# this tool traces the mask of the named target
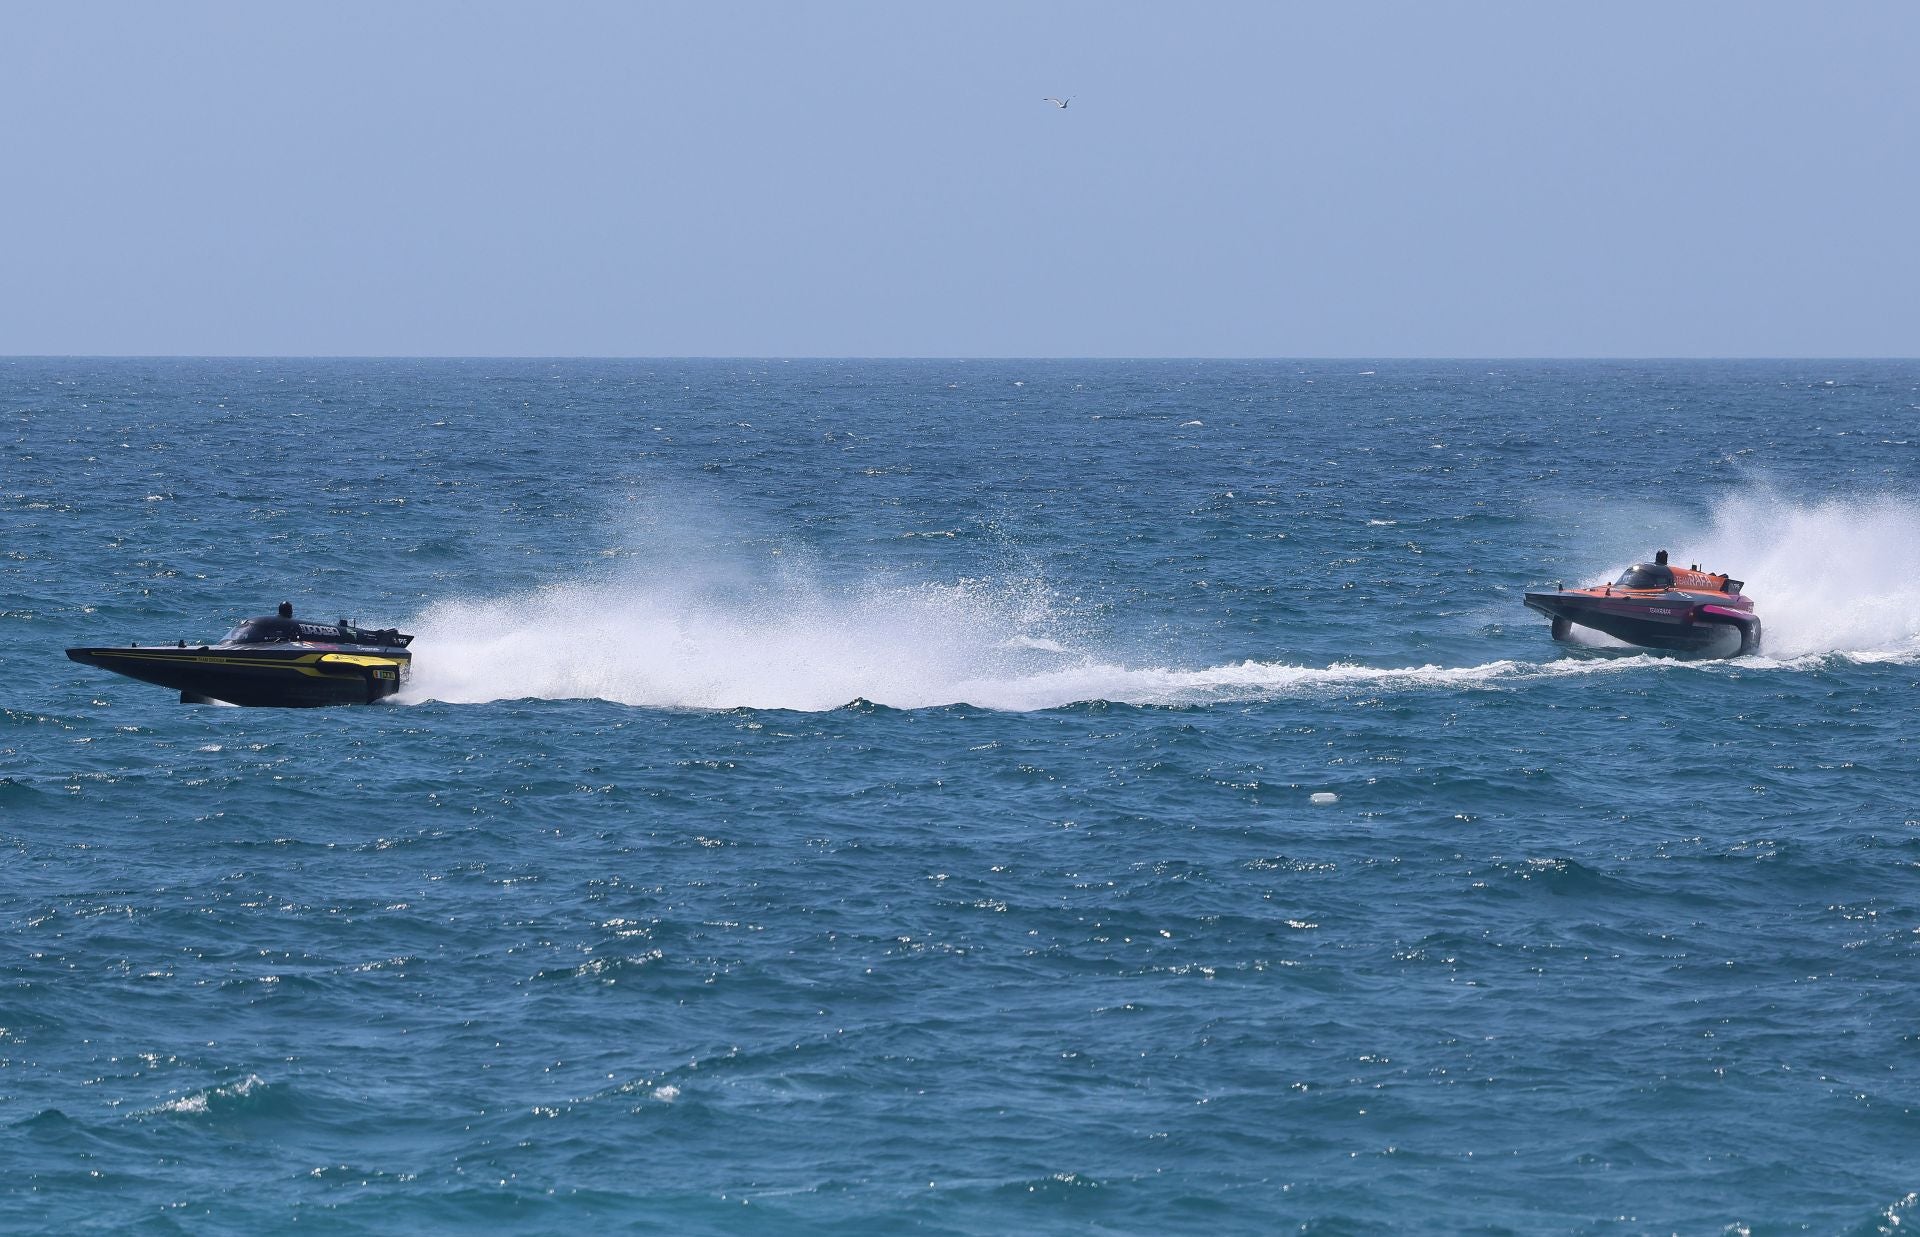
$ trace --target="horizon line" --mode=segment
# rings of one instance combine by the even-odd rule
[[[1489,363],[1538,362],[1764,362],[1920,362],[1920,356],[1856,354],[1550,354],[1476,355],[1404,354],[1255,355],[973,354],[756,354],[704,353],[664,354],[529,353],[24,353],[0,355],[0,363],[22,361],[92,360],[96,361],[179,360],[536,361],[719,361],[782,362],[807,361],[1071,361],[1348,363],[1462,362]]]

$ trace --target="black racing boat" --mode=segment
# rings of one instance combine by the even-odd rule
[[[184,640],[173,646],[85,647],[66,650],[71,660],[179,691],[182,703],[224,702],[242,706],[299,707],[371,703],[397,692],[410,672],[410,636],[395,629],[366,630],[342,620],[334,626],[295,620],[290,603],[282,602],[275,616],[247,619],[216,644],[189,647]]]
[[[1763,629],[1752,600],[1742,594],[1743,582],[1724,575],[1671,566],[1666,551],[1660,550],[1652,563],[1633,564],[1614,583],[1579,589],[1524,594],[1524,605],[1550,618],[1553,639],[1568,640],[1574,625],[1586,627],[1642,647],[1712,656],[1734,656],[1759,653]]]

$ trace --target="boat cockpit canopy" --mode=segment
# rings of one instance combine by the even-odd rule
[[[222,639],[221,644],[260,644],[305,642],[406,647],[413,637],[394,629],[369,630],[356,628],[343,623],[334,626],[303,622],[287,617],[258,617],[242,622]]]
[[[1640,563],[1627,568],[1615,583],[1617,587],[1632,589],[1664,589],[1673,587],[1675,582],[1673,570],[1664,564]]]
[[[294,642],[300,641],[299,624],[290,619],[267,617],[250,619],[242,622],[224,637],[221,644],[252,644]]]

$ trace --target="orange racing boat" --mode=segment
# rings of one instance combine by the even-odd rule
[[[1640,647],[1713,656],[1740,656],[1759,652],[1763,629],[1752,600],[1742,594],[1743,582],[1724,575],[1670,565],[1666,550],[1660,550],[1652,563],[1634,563],[1613,583],[1578,589],[1525,593],[1524,604],[1551,619],[1551,634],[1555,640],[1569,640],[1574,626],[1587,627]]]

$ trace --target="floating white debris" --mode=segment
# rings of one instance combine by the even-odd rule
[[[1312,803],[1318,805],[1326,805],[1336,803],[1339,797],[1336,793],[1323,791],[1314,793],[1309,797]]]

